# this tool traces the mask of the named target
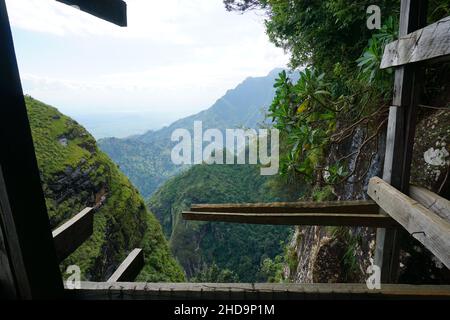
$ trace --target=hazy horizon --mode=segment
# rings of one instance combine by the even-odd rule
[[[235,87],[248,77],[266,76],[274,68],[285,67],[288,59],[282,50],[271,44],[265,33],[262,14],[254,12],[243,15],[226,11],[221,0],[194,0],[190,1],[172,0],[153,3],[143,0],[127,0],[129,27],[120,28],[53,0],[6,0],[12,28],[24,93],[56,107],[62,112],[78,120],[89,129],[100,123],[103,128],[113,118],[120,115],[130,116],[139,115],[134,134],[163,127],[180,118],[196,113],[209,107],[228,90]],[[126,136],[120,130],[116,124],[117,132],[114,136]],[[149,127],[143,130],[147,118],[152,121]],[[105,135],[97,132],[96,137]]]

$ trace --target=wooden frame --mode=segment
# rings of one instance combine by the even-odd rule
[[[369,290],[365,284],[273,284],[269,283],[259,284],[240,284],[194,283],[115,283],[81,282],[81,289],[65,291],[68,299],[91,300],[198,300],[299,300],[336,299],[434,299],[450,299],[450,286],[408,285],[396,285],[388,284],[382,285],[381,290]]]
[[[144,265],[144,257],[143,250],[138,248],[133,250],[121,264],[107,281],[108,282],[130,282],[134,281],[137,276],[140,272]]]
[[[127,26],[127,6],[125,2],[121,0],[95,0],[97,1],[89,0],[56,0],[56,1],[72,6],[76,7],[83,11],[102,19],[123,27]]]
[[[81,289],[64,290],[58,265],[43,194],[24,100],[14,50],[9,23],[4,0],[0,0],[0,69],[3,73],[0,82],[0,90],[3,105],[0,109],[0,278],[3,293],[8,294],[8,298],[42,298],[111,299],[260,299],[399,298],[450,298],[450,286],[382,285],[382,290],[368,290],[365,284],[160,284],[119,282],[81,283]],[[390,110],[385,164],[383,180],[376,180],[369,192],[385,211],[389,213],[435,253],[448,267],[448,250],[442,243],[448,244],[449,230],[448,222],[416,203],[411,203],[405,194],[408,190],[410,163],[415,127],[415,110],[417,103],[417,94],[421,78],[421,65],[406,65],[397,68],[394,102]],[[376,258],[382,268],[382,281],[395,281],[397,248],[396,243],[397,231],[393,229],[379,229],[377,237],[377,251]],[[95,1],[83,0],[57,0],[66,4],[77,5],[80,9],[117,24],[126,26],[126,7],[124,1],[114,0]],[[396,46],[403,47],[405,36],[425,25],[426,1],[416,0],[402,0],[400,27],[400,39]],[[291,214],[299,214],[304,221],[309,213],[329,219],[333,214],[340,217],[353,218],[359,215],[385,217],[374,212],[374,202],[368,202],[359,209],[368,212],[357,212],[356,207],[351,205],[340,209],[326,204],[320,209],[306,206],[301,213],[299,207],[290,207]],[[139,248],[132,252],[109,280],[114,281],[132,278],[144,258]],[[90,231],[92,212],[88,209],[55,231],[55,243],[67,243],[67,239],[61,240],[78,225],[87,226],[86,230]],[[247,217],[257,210],[279,217],[284,213],[270,211],[281,208],[260,206],[247,213]],[[213,215],[212,207],[194,208],[193,215]],[[230,206],[217,213],[223,216],[234,210]],[[244,214],[237,211],[230,213],[235,216]],[[79,239],[84,238],[89,232],[83,232]],[[409,62],[420,61],[417,56]],[[395,199],[402,199],[401,204],[396,203]],[[417,226],[424,230],[413,231]],[[428,59],[433,55],[421,55]],[[58,253],[59,258],[67,254]],[[422,191],[420,197],[426,197]]]
[[[0,0],[0,69],[2,73],[0,80],[0,94],[2,101],[0,112],[0,203],[1,210],[0,225],[2,229],[4,249],[1,254],[2,263],[7,263],[13,272],[13,281],[6,282],[8,292],[14,292],[14,297],[23,299],[40,298],[53,298],[61,296],[63,287],[53,243],[44,195],[42,189],[26,108],[17,65],[8,17],[4,0]],[[4,270],[0,268],[1,278],[5,278]]]
[[[380,214],[333,213],[244,213],[210,212],[205,212],[183,211],[182,214],[184,220],[199,221],[224,222],[234,223],[255,224],[278,225],[287,225],[298,226],[302,225],[311,226],[359,226],[385,228],[394,227],[398,224],[391,217]]]
[[[416,65],[409,64],[397,68],[395,72],[395,78],[393,104],[390,108],[389,115],[383,176],[384,180],[405,194],[408,194],[412,153],[416,121],[416,112],[420,91],[423,69],[420,64]],[[381,228],[377,230],[375,257],[375,264],[382,269],[381,279],[382,283],[397,281],[399,266],[399,249],[398,245],[402,230]],[[425,26],[428,2],[424,0],[401,0],[399,37],[401,38]]]
[[[379,204],[381,208],[391,216],[405,228],[412,236],[418,240],[440,260],[446,267],[450,269],[450,222],[442,218],[413,199],[412,199],[378,177],[375,177],[370,180],[368,191],[368,195]]]
[[[52,232],[57,257],[59,262],[63,261],[66,258],[72,253],[93,234],[93,227],[94,213],[93,208],[86,208]]]
[[[235,204],[231,203],[221,204],[192,204],[190,211],[197,212],[217,212],[240,213],[346,213],[369,214],[377,214],[379,209],[378,205],[374,201],[368,200],[357,200],[355,201],[347,201],[299,202],[284,202],[262,203],[243,203]]]
[[[410,191],[409,196],[420,203],[428,209],[432,211],[445,220],[450,222],[450,201],[424,188],[411,185],[409,191]]]
[[[382,69],[401,66],[406,64],[441,58],[450,56],[450,17],[447,17],[433,24],[402,37],[398,40],[386,46],[380,68]]]

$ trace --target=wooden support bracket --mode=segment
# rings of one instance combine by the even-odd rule
[[[85,241],[93,234],[93,215],[94,211],[93,208],[86,208],[52,232],[56,252],[59,263],[66,258],[80,246]]]

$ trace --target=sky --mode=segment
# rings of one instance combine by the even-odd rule
[[[128,28],[121,28],[53,0],[6,0],[24,92],[58,108],[62,112],[72,116],[86,117],[102,114],[154,114],[158,126],[197,112],[210,106],[228,90],[234,87],[249,76],[264,76],[274,68],[287,66],[288,57],[284,52],[270,43],[264,29],[263,14],[259,12],[242,14],[226,11],[221,0],[126,0],[128,8]]]

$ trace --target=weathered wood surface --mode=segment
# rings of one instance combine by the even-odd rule
[[[312,226],[354,226],[377,227],[392,227],[398,224],[389,216],[379,214],[333,213],[243,213],[207,212],[183,211],[182,215],[185,220],[202,221],[227,222],[232,223],[258,224],[275,225],[292,225],[297,226],[301,225]]]
[[[386,138],[386,146],[383,175],[383,179],[404,193],[408,193],[412,153],[416,122],[416,112],[420,94],[423,69],[420,64],[409,64],[396,68],[395,73],[393,104],[390,108],[388,126]],[[382,283],[396,282],[398,278],[399,264],[399,239],[404,231],[393,228],[389,229],[378,228],[376,237],[375,264],[381,268],[381,279]],[[399,28],[399,37],[403,38],[426,25],[428,2],[423,0],[401,0]]]
[[[264,203],[223,204],[192,204],[190,211],[199,212],[215,212],[238,213],[341,213],[372,214],[377,214],[379,209],[378,205],[373,201],[358,200],[356,201],[338,201],[308,202],[286,202]]]
[[[280,300],[293,299],[297,300],[320,299],[399,299],[409,298],[413,299],[436,298],[450,299],[450,286],[410,285],[394,285],[388,284],[382,285],[380,290],[369,290],[365,284],[271,284],[267,283],[261,284],[228,284],[206,283],[124,283],[109,283],[81,282],[81,289],[65,290],[67,299],[96,300],[204,300],[212,299],[217,300]]]
[[[135,280],[135,279],[142,269],[144,265],[144,257],[143,250],[139,248],[133,250],[121,264],[113,274],[106,282],[131,282]]]
[[[450,222],[443,219],[416,201],[402,193],[378,177],[375,177],[370,180],[368,191],[369,196],[378,203],[381,208],[405,228],[412,236],[418,240],[429,250],[448,268],[450,268]]]
[[[127,26],[127,9],[126,2],[119,0],[55,0],[57,1],[71,6],[75,6],[81,10],[97,17],[115,24],[121,26]]]
[[[88,207],[63,224],[52,232],[56,252],[59,263],[66,258],[72,253],[93,234],[93,216],[94,212],[93,208]]]
[[[433,192],[422,187],[411,185],[409,191],[409,196],[413,199],[417,201],[430,210],[434,212],[442,218],[449,222],[450,222],[450,201],[434,193]]]
[[[386,46],[385,49],[380,68],[382,69],[404,65],[410,63],[445,57],[450,58],[450,17],[446,17],[435,23],[402,37]]]

